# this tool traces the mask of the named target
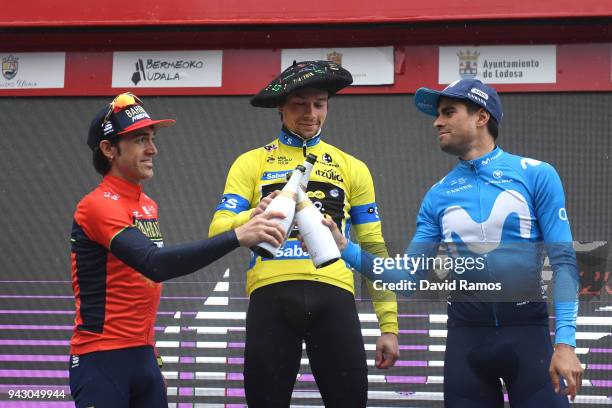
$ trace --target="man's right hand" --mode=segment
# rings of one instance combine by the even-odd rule
[[[338,228],[336,223],[334,222],[332,218],[326,215],[322,222],[326,226],[329,228],[336,243],[340,252],[344,251],[344,250],[348,244],[348,240],[343,235]]]
[[[281,225],[276,219],[282,219],[287,216],[279,211],[271,211],[267,213],[261,213],[253,217],[245,224],[235,229],[236,236],[241,246],[247,247],[251,247],[262,242],[266,242],[276,247],[281,245],[284,240],[285,232]]]
[[[252,218],[265,212],[266,209],[270,203],[280,192],[279,190],[275,190],[260,201],[258,205],[251,214],[250,218],[252,219]]]

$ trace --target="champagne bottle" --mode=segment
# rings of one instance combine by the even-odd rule
[[[317,156],[311,153],[309,153],[306,157],[305,161],[303,164],[304,168],[305,166],[305,171],[300,181],[300,186],[305,192],[307,189],[307,187],[311,172],[316,162]]]
[[[301,190],[299,184],[305,171],[304,166],[298,165],[289,180],[281,191],[279,195],[274,198],[267,207],[265,212],[276,211],[281,211],[287,216],[283,219],[272,219],[279,222],[283,227],[285,231],[285,238],[289,234],[294,217],[298,190]],[[267,258],[273,258],[282,244],[277,247],[263,241],[250,249],[258,255]]]
[[[301,178],[300,182],[300,186],[303,191],[306,191],[310,176],[313,168],[316,162],[317,156],[311,153],[309,153],[306,158],[303,164],[305,171]],[[285,241],[283,243],[283,247],[285,243],[291,232],[295,229],[297,230],[295,217],[291,226],[289,234],[285,237]],[[287,181],[289,181],[291,175],[289,172],[287,175]]]
[[[339,259],[341,255],[330,230],[326,226],[322,224],[323,216],[316,206],[314,205],[305,192],[299,188],[295,214],[295,217],[300,233],[314,264],[317,268],[329,265]]]

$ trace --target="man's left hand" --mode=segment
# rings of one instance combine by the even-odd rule
[[[576,355],[573,347],[565,344],[556,344],[549,368],[549,373],[556,393],[561,392],[560,376],[564,378],[567,384],[567,388],[562,391],[564,395],[569,395],[573,402],[582,382],[582,376],[583,370],[579,361]]]
[[[397,335],[393,333],[382,333],[376,343],[376,349],[375,366],[380,369],[387,369],[393,366],[399,357],[399,348]]]

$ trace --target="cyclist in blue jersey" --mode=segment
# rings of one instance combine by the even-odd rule
[[[581,384],[582,369],[575,352],[578,276],[562,183],[555,169],[548,163],[507,153],[497,146],[498,126],[503,116],[501,101],[496,90],[475,79],[462,79],[451,84],[442,91],[420,88],[415,95],[415,104],[420,111],[437,117],[433,123],[438,132],[439,143],[442,150],[459,158],[459,163],[426,193],[417,218],[417,230],[404,256],[413,263],[378,258],[345,239],[332,222],[324,221],[332,231],[341,250],[343,259],[368,278],[386,285],[387,289],[400,288],[399,292],[408,295],[429,286],[421,284],[441,244],[448,248],[452,279],[448,282],[449,294],[444,376],[445,407],[503,407],[502,379],[508,391],[509,403],[514,407],[568,407],[567,394],[573,401]],[[556,321],[554,349],[551,343],[545,294],[541,276],[545,250],[553,270],[553,293]]]

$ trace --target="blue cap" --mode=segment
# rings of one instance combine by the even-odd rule
[[[476,79],[462,79],[449,84],[444,90],[440,91],[422,87],[418,89],[414,97],[414,101],[417,108],[428,115],[437,116],[438,102],[440,97],[446,97],[458,99],[466,99],[482,107],[491,114],[499,125],[503,116],[502,104],[499,96],[496,90]]]

